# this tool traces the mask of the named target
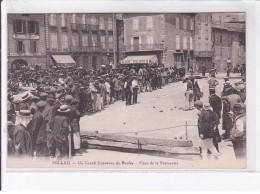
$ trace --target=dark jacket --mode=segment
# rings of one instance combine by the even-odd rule
[[[209,101],[210,105],[215,113],[216,113],[219,119],[221,118],[222,102],[220,97],[215,94],[213,94],[209,97]]]
[[[68,118],[64,116],[60,116],[58,115],[57,117],[56,115],[52,121],[51,120],[50,127],[52,130],[55,140],[62,143],[67,142],[69,133],[69,125]]]
[[[39,143],[47,142],[47,138],[46,123],[44,119],[43,114],[39,111],[37,111],[33,116],[31,123],[30,132],[33,134],[33,138],[36,138],[32,141],[36,141],[36,144],[41,144]]]
[[[215,112],[214,112],[210,110],[205,110],[203,109],[200,114],[198,120],[198,131],[200,136],[202,134],[204,136],[203,139],[209,138],[213,138],[214,136],[214,129],[216,125],[218,122],[218,117]]]

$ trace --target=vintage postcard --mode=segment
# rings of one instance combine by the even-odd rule
[[[246,12],[195,12],[149,13],[144,10],[143,12],[109,13],[70,12],[48,13],[7,13],[7,64],[1,64],[7,66],[7,132],[2,134],[7,137],[7,169],[16,169],[103,169],[243,169],[247,169],[246,90]]]

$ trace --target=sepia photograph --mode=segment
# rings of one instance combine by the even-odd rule
[[[55,169],[205,169],[247,169],[246,103],[246,12],[197,12],[149,13],[145,12],[131,13],[65,13],[7,13],[7,133],[7,169],[26,169],[42,168]]]

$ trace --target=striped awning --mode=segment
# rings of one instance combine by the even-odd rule
[[[151,65],[159,62],[158,61],[158,60],[156,55],[146,55],[144,56],[129,56],[122,60],[121,63],[122,64],[151,64]]]
[[[70,55],[52,55],[53,58],[57,64],[76,64],[76,63]]]

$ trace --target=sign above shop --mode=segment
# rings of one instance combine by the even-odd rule
[[[20,34],[13,35],[13,38],[16,39],[26,39],[35,40],[39,39],[39,35],[30,35],[26,34],[26,35],[21,34]]]

